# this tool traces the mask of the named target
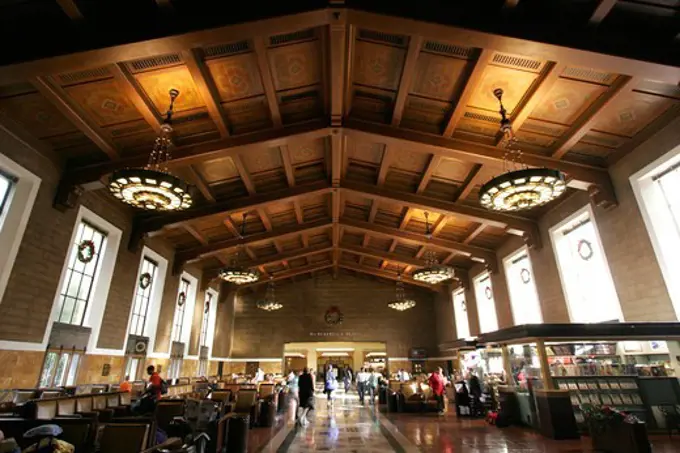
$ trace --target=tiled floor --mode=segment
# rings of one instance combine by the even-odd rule
[[[435,414],[404,414],[384,413],[369,406],[361,407],[355,395],[339,396],[333,409],[327,408],[325,399],[320,394],[317,398],[317,410],[309,414],[310,425],[303,427],[296,426],[288,421],[279,420],[277,427],[257,433],[257,441],[253,443],[253,436],[258,429],[251,433],[249,452],[280,453],[292,453],[325,451],[367,453],[392,451],[406,453],[424,452],[453,453],[591,453],[590,438],[584,437],[579,441],[556,441],[548,439],[529,429],[514,427],[501,429],[488,425],[482,420],[459,419],[452,412],[440,417]],[[680,452],[680,436],[676,435],[670,440],[666,435],[651,436],[654,453]]]

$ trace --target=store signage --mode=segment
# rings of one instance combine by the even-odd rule
[[[325,331],[318,331],[316,332],[309,332],[309,336],[314,337],[352,337],[358,335],[356,332],[347,332]]]

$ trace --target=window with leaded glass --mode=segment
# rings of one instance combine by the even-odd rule
[[[554,231],[553,236],[560,273],[572,323],[592,323],[621,320],[622,316],[619,302],[595,225],[590,217],[590,213],[586,212]]]
[[[77,227],[74,242],[71,246],[66,273],[60,293],[59,314],[56,321],[69,324],[82,325],[87,308],[92,296],[106,240],[106,233],[83,221]]]
[[[485,333],[498,330],[498,324],[492,285],[489,272],[485,272],[475,279],[474,283],[475,295],[477,303],[478,314],[479,318],[480,332]]]
[[[5,173],[0,170],[0,221],[1,221],[8,207],[9,207],[10,195],[13,186],[16,182],[16,178]]]
[[[144,333],[151,297],[157,273],[158,264],[154,261],[144,256],[141,266],[135,294],[129,333],[142,336]]]
[[[540,304],[537,293],[531,264],[529,256],[525,249],[505,259],[505,268],[509,291],[510,301],[515,325],[532,324],[542,323],[543,321]]]
[[[200,346],[209,346],[205,343],[207,343],[208,329],[210,318],[210,308],[212,304],[213,294],[210,292],[206,292],[206,296],[204,304],[203,314],[202,321],[200,337]]]
[[[75,385],[77,374],[78,366],[80,362],[81,353],[73,352],[62,352],[48,351],[45,357],[43,368],[40,378],[39,387],[44,388],[67,386]]]
[[[175,341],[180,342],[182,337],[182,333],[185,314],[187,300],[191,283],[186,279],[182,278],[180,282],[177,300],[175,315],[173,326],[173,336],[172,340]]]
[[[461,288],[453,292],[453,299],[455,323],[458,338],[466,338],[470,337],[469,323],[468,319],[467,308],[464,289]]]

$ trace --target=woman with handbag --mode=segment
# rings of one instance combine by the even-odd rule
[[[327,395],[328,406],[332,408],[333,406],[333,399],[332,395],[333,391],[337,389],[337,381],[333,369],[332,365],[329,365],[326,374],[324,387],[324,391]]]

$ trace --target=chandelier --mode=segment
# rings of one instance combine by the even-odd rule
[[[275,311],[280,309],[284,306],[276,300],[275,293],[275,285],[273,280],[273,276],[270,276],[270,281],[269,281],[266,293],[265,298],[257,301],[257,308],[270,312]]]
[[[423,282],[431,285],[435,285],[454,278],[455,274],[454,270],[452,267],[441,264],[439,264],[436,255],[434,251],[430,250],[425,252],[425,267],[417,270],[412,274],[412,279]],[[426,235],[429,241],[432,236],[429,221],[429,213],[425,211],[426,227]]]
[[[531,209],[545,204],[560,197],[565,191],[566,187],[564,174],[557,170],[546,168],[529,168],[523,163],[521,150],[515,148],[517,140],[502,102],[503,89],[498,88],[493,92],[500,105],[501,122],[500,129],[504,136],[505,154],[503,160],[504,173],[483,184],[480,193],[480,202],[482,206],[490,210],[505,211],[521,211]]]
[[[399,274],[398,279],[396,285],[396,294],[395,299],[388,303],[388,307],[398,311],[404,311],[414,307],[416,304],[415,300],[406,298],[406,296],[403,282],[401,280],[401,274]]]
[[[241,245],[232,259],[232,261],[229,266],[220,269],[219,274],[220,278],[230,283],[240,285],[257,282],[259,279],[259,273],[255,271],[242,267],[239,263]],[[247,213],[244,213],[242,221],[239,239],[242,240],[245,234],[245,230]]]
[[[156,139],[147,164],[144,168],[127,168],[114,172],[110,178],[109,189],[113,196],[125,203],[137,208],[150,211],[179,211],[189,208],[192,204],[192,200],[187,183],[168,172],[168,163],[171,159],[170,148],[172,144],[170,136],[173,130],[171,125],[174,103],[180,91],[172,88],[169,93],[170,97],[170,104],[159,135]]]

